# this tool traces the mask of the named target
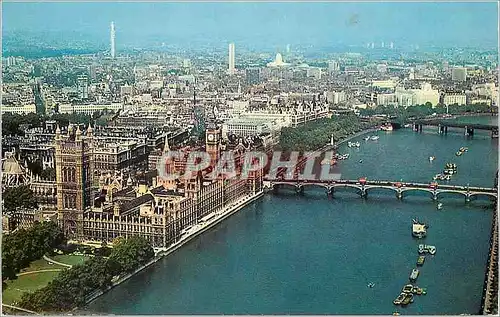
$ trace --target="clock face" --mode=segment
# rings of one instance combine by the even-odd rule
[[[214,135],[213,134],[209,134],[208,136],[208,140],[211,141],[215,140],[214,139]]]

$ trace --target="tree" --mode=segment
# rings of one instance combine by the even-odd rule
[[[84,305],[89,294],[99,289],[103,290],[112,285],[112,278],[122,273],[130,273],[140,266],[146,264],[154,255],[154,250],[145,238],[134,236],[127,239],[122,238],[117,239],[116,244],[109,259],[101,257],[95,257],[84,263],[72,267],[71,269],[63,271],[52,281],[47,286],[32,293],[24,294],[19,305],[24,308],[40,312],[58,312],[67,311],[75,307]]]
[[[133,236],[126,239],[122,238],[118,240],[114,246],[111,254],[110,259],[114,261],[120,265],[122,271],[127,272],[132,272],[140,266],[145,264],[149,261],[154,257],[154,250],[146,239],[142,237],[138,236]]]
[[[27,185],[23,185],[25,186],[11,187],[6,189],[3,194],[3,208],[7,213],[16,211],[18,208],[29,209],[33,209],[39,207],[31,189]]]
[[[2,236],[2,280],[9,279],[15,279],[18,272],[29,265],[33,261],[42,257],[47,252],[58,246],[64,242],[64,236],[62,231],[54,222],[43,222],[41,223],[36,223],[29,229],[20,229],[8,235]]]

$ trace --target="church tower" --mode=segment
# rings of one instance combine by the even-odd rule
[[[166,155],[171,151],[168,140],[168,134],[165,138],[165,143],[162,155],[158,161],[158,166],[157,167],[159,174],[157,177],[157,184],[162,186],[167,189],[175,189],[177,186],[177,180],[172,177],[176,172],[174,158]]]
[[[91,126],[87,130],[87,135],[83,136],[79,126],[75,128],[70,123],[67,135],[62,135],[59,127],[57,127],[55,141],[56,174],[58,222],[61,227],[67,236],[71,238],[77,238],[83,236],[83,214],[91,207],[93,199],[92,186],[93,169],[92,158],[93,136]]]

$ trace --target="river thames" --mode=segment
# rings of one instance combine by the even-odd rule
[[[195,239],[176,252],[92,302],[84,311],[95,313],[129,314],[391,314],[396,310],[403,314],[477,314],[480,308],[484,275],[487,261],[493,205],[486,197],[465,204],[462,196],[442,196],[443,209],[438,210],[428,194],[413,192],[399,202],[392,191],[377,190],[369,192],[367,200],[362,199],[353,190],[336,191],[335,198],[327,197],[324,190],[307,188],[302,196],[284,188],[248,206],[212,230]],[[339,153],[350,153],[350,159],[338,163],[343,179],[356,179],[360,177],[376,180],[430,182],[433,175],[440,173],[447,162],[455,162],[459,173],[453,176],[450,184],[492,187],[498,164],[498,139],[492,140],[487,132],[476,131],[473,139],[466,139],[460,129],[450,129],[448,135],[437,135],[437,128],[424,128],[424,133],[416,133],[408,129],[378,133],[379,141],[364,141],[362,136],[356,139],[362,144],[359,149],[349,148],[344,144],[339,149]],[[414,217],[429,223],[428,236],[422,241],[437,247],[436,255],[427,257],[416,284],[427,289],[427,295],[416,296],[413,303],[404,308],[394,306],[392,302],[400,292],[417,260],[417,245],[422,242],[411,237],[411,222]],[[482,123],[496,122],[496,117],[470,119]],[[463,145],[470,150],[459,157],[454,154]],[[369,282],[376,284],[373,288],[366,287]],[[432,163],[429,156],[437,156]]]

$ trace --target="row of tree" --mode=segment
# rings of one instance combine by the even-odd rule
[[[32,113],[24,115],[8,113],[2,115],[2,135],[24,135],[23,126],[30,127],[42,127],[43,122],[47,120],[55,120],[61,127],[66,126],[70,123],[78,123],[87,125],[98,121],[102,114],[103,113],[97,112],[92,115],[92,116],[80,113],[64,114],[54,114],[49,116]]]
[[[457,105],[457,104],[446,106],[440,104],[434,107],[429,103],[426,104],[406,107],[385,106],[381,105],[374,108],[364,109],[360,109],[360,115],[364,116],[379,115],[383,114],[391,116],[395,116],[397,121],[404,122],[411,117],[419,118],[431,115],[434,113],[439,114],[443,114],[447,113],[455,115],[457,114],[472,113],[484,113],[491,112],[493,108],[486,104],[466,105]]]
[[[314,150],[326,145],[331,139],[333,133],[334,143],[348,136],[367,128],[370,124],[363,122],[361,122],[359,117],[352,113],[349,114],[331,117],[309,122],[295,128],[287,127],[282,129],[279,144],[280,149],[284,151],[307,151]]]
[[[2,281],[9,279],[11,280],[16,278],[16,274],[22,269],[28,267],[32,261],[39,259],[46,253],[64,242],[64,236],[62,231],[54,222],[35,223],[30,229],[20,229],[7,235],[2,235]]]
[[[92,293],[97,290],[103,290],[112,285],[114,276],[115,277],[131,273],[141,266],[150,261],[154,256],[154,250],[145,238],[134,236],[127,239],[122,238],[118,239],[108,259],[101,257],[95,257],[90,260],[62,272],[52,281],[45,287],[32,293],[25,293],[22,297],[19,305],[23,308],[39,312],[61,312],[85,305],[88,297]]]

